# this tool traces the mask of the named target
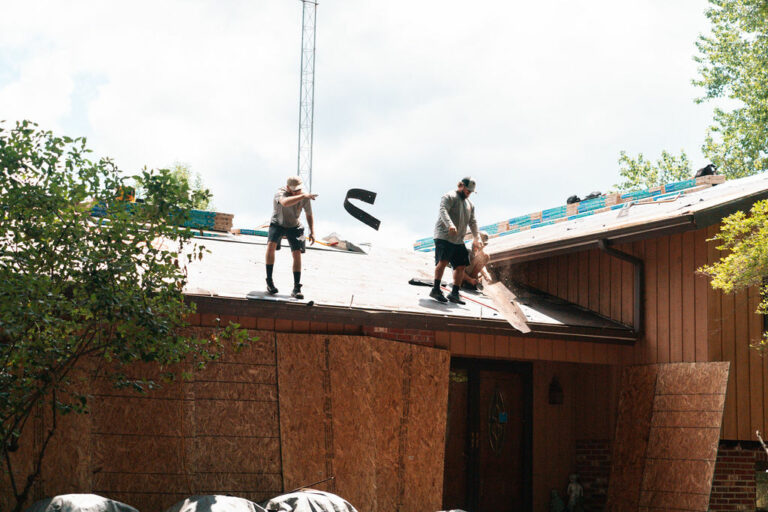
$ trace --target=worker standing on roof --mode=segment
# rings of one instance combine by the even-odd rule
[[[469,262],[469,254],[464,242],[464,237],[469,226],[474,239],[473,247],[480,247],[474,204],[468,198],[475,190],[475,181],[469,177],[465,177],[457,185],[457,189],[442,196],[440,203],[439,216],[435,226],[434,234],[435,248],[435,263],[434,286],[430,293],[431,297],[442,303],[449,301],[459,304],[465,304],[458,293],[464,277],[464,271]],[[445,268],[450,263],[453,269],[453,289],[446,299],[440,289],[440,285]]]
[[[275,257],[275,252],[280,246],[283,235],[287,238],[293,258],[293,265],[294,287],[291,295],[298,299],[304,299],[301,290],[301,253],[305,252],[304,230],[300,222],[300,216],[303,209],[310,230],[309,237],[311,244],[315,243],[314,232],[314,227],[311,203],[317,196],[317,194],[305,193],[303,189],[303,180],[298,176],[292,176],[287,179],[286,186],[279,188],[273,199],[273,214],[270,221],[266,254],[267,292],[275,295],[278,291],[274,284],[272,276]]]

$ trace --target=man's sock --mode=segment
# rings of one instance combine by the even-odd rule
[[[272,264],[266,264],[266,268],[267,278],[269,281],[272,281],[273,267],[275,266]]]
[[[301,274],[301,273],[299,270],[298,272],[294,271],[293,273],[294,279],[294,284],[300,284]]]
[[[440,279],[435,279],[434,282],[434,289],[438,290],[440,289],[441,281]]]
[[[454,284],[452,288],[452,292],[450,293],[457,295],[459,294],[459,285]]]

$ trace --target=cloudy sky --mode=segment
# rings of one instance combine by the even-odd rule
[[[662,149],[686,150],[697,168],[706,164],[699,150],[713,106],[694,104],[695,39],[708,28],[704,0],[567,0],[515,1],[323,0],[318,6],[313,191],[320,195],[314,205],[318,236],[335,230],[351,240],[403,246],[432,233],[439,197],[465,175],[472,175],[479,185],[474,200],[481,225],[565,203],[568,195],[607,190],[618,181],[617,160],[621,150],[657,158]],[[269,220],[273,191],[296,172],[301,32],[301,0],[66,2],[0,0],[0,120],[30,119],[61,134],[86,136],[97,155],[111,156],[125,172],[183,162],[202,175],[218,210],[234,214],[237,227],[256,227]],[[383,221],[378,233],[348,216],[342,205],[347,188],[376,190],[377,204],[363,207]]]

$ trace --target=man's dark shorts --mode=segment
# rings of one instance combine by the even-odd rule
[[[448,261],[453,268],[461,266],[467,266],[469,263],[469,254],[465,244],[454,244],[442,239],[434,239],[435,243],[435,265],[440,261]]]
[[[277,249],[280,249],[283,236],[287,238],[291,251],[300,251],[304,254],[306,245],[304,240],[300,240],[304,233],[304,229],[302,226],[294,227],[284,227],[275,223],[269,225],[268,238],[268,242],[277,242]]]

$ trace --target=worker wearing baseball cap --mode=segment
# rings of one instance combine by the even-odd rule
[[[275,252],[280,246],[283,237],[287,238],[293,258],[293,265],[294,287],[291,295],[296,298],[303,299],[301,291],[301,253],[305,250],[304,235],[304,229],[301,225],[299,218],[303,209],[310,232],[308,238],[313,245],[315,241],[314,234],[314,226],[311,203],[318,195],[304,192],[303,181],[299,176],[290,176],[287,180],[285,187],[279,188],[273,199],[273,214],[270,221],[266,257],[267,290],[269,294],[275,294],[279,292],[275,286],[272,278],[275,256]]]
[[[434,229],[435,253],[435,261],[434,286],[429,295],[439,302],[444,303],[448,301],[459,304],[465,304],[458,293],[464,277],[464,271],[469,262],[469,254],[464,242],[464,237],[467,232],[467,226],[471,230],[474,240],[473,246],[480,245],[474,205],[468,198],[475,190],[475,181],[470,177],[466,177],[457,183],[457,189],[442,196],[440,203],[439,216]],[[440,290],[440,285],[445,268],[450,263],[453,269],[453,287],[451,293],[446,298]]]

